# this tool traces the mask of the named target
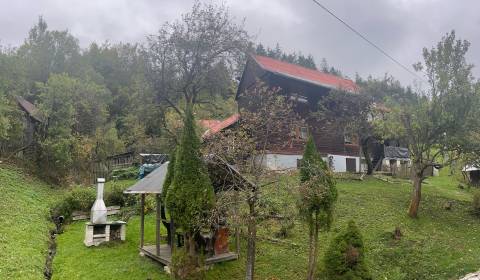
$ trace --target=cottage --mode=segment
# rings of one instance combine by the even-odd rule
[[[281,89],[280,93],[285,95],[295,101],[294,110],[306,120],[306,126],[297,128],[294,139],[292,139],[290,146],[279,150],[274,148],[268,151],[264,164],[271,170],[295,169],[302,156],[304,146],[308,135],[312,135],[319,151],[335,172],[360,172],[360,148],[355,135],[347,135],[338,128],[313,118],[309,118],[310,113],[316,108],[319,100],[333,89],[341,89],[354,94],[358,94],[359,88],[353,81],[333,75],[310,69],[262,56],[252,55],[247,61],[238,89],[236,97],[239,109],[244,108],[248,102],[241,93],[250,88],[259,80],[271,87],[277,87]],[[232,125],[241,117],[237,113],[223,121],[210,126],[203,136],[206,137]]]

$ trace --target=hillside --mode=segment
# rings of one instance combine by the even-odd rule
[[[55,199],[59,191],[52,189],[52,187],[41,181],[25,174],[24,170],[8,165],[0,164],[0,195],[1,199],[0,208],[0,257],[1,261],[0,270],[0,279],[13,279],[17,280],[26,279],[33,280],[40,279],[44,279],[43,273],[45,264],[45,257],[47,250],[47,245],[49,229],[53,225],[47,220],[49,206]]]
[[[475,217],[470,212],[471,202],[471,190],[458,188],[455,179],[449,175],[428,179],[425,186],[419,219],[411,219],[406,214],[411,186],[405,181],[390,183],[371,178],[364,181],[354,181],[342,180],[338,182],[339,197],[335,213],[335,219],[331,232],[321,234],[321,257],[334,235],[344,228],[350,219],[354,219],[362,232],[367,250],[367,261],[375,279],[403,280],[420,279],[458,279],[469,272],[477,270],[480,266],[478,255],[480,244],[477,239],[480,234],[480,219]],[[83,234],[83,222],[75,223],[67,227],[65,233],[58,237],[58,250],[54,262],[53,279],[148,279],[169,279],[160,266],[149,260],[138,255],[139,227],[138,216],[129,221],[126,243],[94,248],[85,248],[82,242]],[[307,261],[307,229],[299,220],[295,220],[295,226],[289,236],[279,242],[269,241],[279,229],[279,225],[275,222],[262,223],[259,229],[260,240],[258,246],[256,274],[258,279],[304,279]],[[266,198],[276,201],[294,213],[296,189],[287,188],[285,182],[290,181],[291,185],[298,180],[297,176],[283,176],[279,184],[269,186],[265,193]],[[208,273],[208,279],[243,279],[244,273],[245,251],[240,260],[216,265]],[[154,218],[149,216],[146,222],[146,238],[149,243],[154,241]],[[392,234],[395,227],[400,227],[403,235],[400,241],[393,241]],[[452,200],[453,206],[451,210],[444,210],[444,203]]]

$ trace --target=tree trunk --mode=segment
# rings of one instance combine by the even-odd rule
[[[194,234],[190,232],[185,234],[185,248],[189,256],[193,257],[197,256],[196,255],[195,241]]]
[[[411,200],[409,208],[408,215],[413,218],[416,218],[418,215],[418,211],[420,203],[421,197],[421,191],[422,175],[418,173],[416,169],[413,173],[413,187]]]
[[[367,175],[372,175],[373,173],[373,168],[374,168],[370,155],[368,147],[368,139],[362,139],[361,142],[361,147],[367,166]]]
[[[320,228],[318,213],[316,213],[316,218],[314,236],[314,264],[313,269],[312,280],[314,279],[313,277],[315,276],[316,268],[317,263],[319,246],[318,242],[319,238],[319,226]]]
[[[256,216],[255,209],[256,199],[252,197],[248,202],[249,206],[248,229],[247,251],[246,268],[246,273],[245,280],[254,280],[255,253],[256,255]]]
[[[314,219],[309,226],[309,260],[307,276],[307,280],[314,280],[315,275],[318,256],[318,240],[319,230],[318,213],[315,213],[315,217]]]

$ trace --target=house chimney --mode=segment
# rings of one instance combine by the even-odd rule
[[[107,221],[107,209],[103,200],[104,187],[105,179],[103,178],[98,178],[97,181],[97,196],[95,201],[91,209],[91,223],[96,224],[105,224]]]

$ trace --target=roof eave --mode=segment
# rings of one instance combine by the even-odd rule
[[[338,90],[342,89],[341,87],[337,87],[332,85],[322,83],[313,81],[307,79],[303,79],[299,77],[283,73],[276,71],[273,70],[263,66],[255,57],[256,56],[251,55],[251,57],[261,69],[270,73],[288,78],[297,80],[299,81],[308,83],[314,85],[324,87],[329,89]],[[351,89],[344,89],[347,91],[353,93],[357,92],[356,91]]]

